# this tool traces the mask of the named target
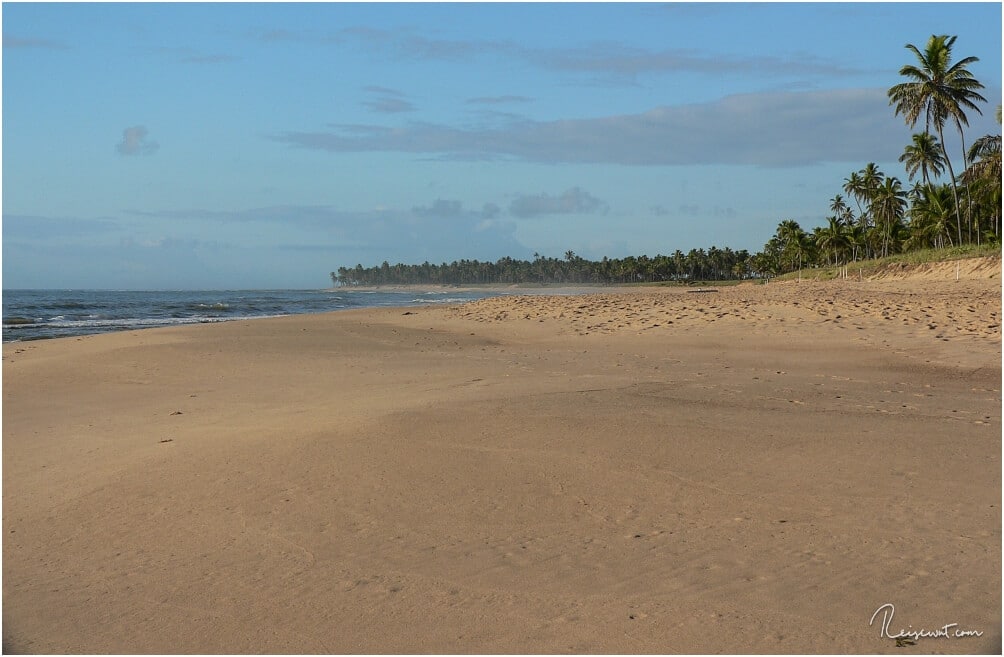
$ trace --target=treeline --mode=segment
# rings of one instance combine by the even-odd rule
[[[955,128],[965,145],[964,127],[968,126],[967,110],[982,113],[977,103],[988,102],[978,91],[984,86],[969,73],[967,66],[979,59],[970,56],[953,63],[953,48],[957,37],[931,35],[923,50],[911,44],[906,46],[917,62],[903,66],[899,72],[905,81],[890,88],[887,95],[896,115],[902,115],[911,129],[921,123],[924,131],[915,133],[899,158],[913,186],[908,189],[897,177],[885,175],[874,162],[844,178],[842,192],[831,199],[825,225],[806,232],[794,220],[782,220],[773,235],[753,260],[752,268],[761,275],[771,275],[819,265],[835,265],[922,249],[943,249],[951,246],[1001,244],[1001,134],[980,136],[962,154],[963,170],[956,175],[944,139],[945,127]],[[1001,105],[997,105],[996,120],[1001,123]]]
[[[476,284],[593,284],[600,285],[645,282],[746,279],[754,275],[750,268],[751,257],[748,251],[713,247],[706,249],[694,249],[685,254],[678,250],[671,255],[644,256],[620,258],[604,258],[598,261],[587,260],[568,250],[562,260],[535,254],[532,261],[515,259],[507,257],[494,261],[462,260],[438,265],[425,262],[419,265],[391,264],[385,261],[380,266],[365,268],[360,264],[353,268],[341,267],[330,275],[335,285],[400,285],[423,284],[463,285]]]
[[[964,127],[968,127],[967,111],[982,112],[977,104],[988,102],[978,91],[984,87],[966,68],[978,58],[967,57],[953,63],[955,37],[931,35],[924,49],[906,45],[917,61],[899,70],[905,81],[890,88],[887,95],[896,115],[902,115],[911,129],[921,123],[924,131],[916,133],[899,158],[913,186],[907,188],[897,177],[884,174],[874,162],[844,178],[842,190],[830,200],[825,225],[806,231],[793,219],[782,220],[761,251],[755,254],[716,247],[662,255],[588,261],[568,250],[563,260],[535,255],[532,261],[504,258],[492,263],[465,259],[448,264],[394,265],[385,262],[379,267],[340,268],[330,274],[334,285],[443,284],[608,284],[665,281],[723,280],[767,277],[812,267],[838,265],[915,250],[1002,243],[1002,202],[1001,135],[984,135],[962,150],[963,169],[957,174],[945,146],[944,128],[955,128],[965,145]],[[996,118],[1001,124],[1001,108],[998,104]]]

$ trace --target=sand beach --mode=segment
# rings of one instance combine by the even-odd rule
[[[3,649],[9,653],[1000,653],[1001,643],[1001,260],[969,262],[957,282],[955,263],[866,280],[788,282],[709,289],[660,288],[500,297],[449,307],[370,309],[7,344],[3,346]],[[906,629],[946,632],[901,648],[890,635]]]

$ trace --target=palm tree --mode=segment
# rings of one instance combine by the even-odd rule
[[[940,145],[935,137],[925,132],[912,135],[912,143],[905,148],[903,154],[899,157],[899,161],[905,163],[908,178],[912,181],[918,170],[921,172],[923,185],[928,184],[930,176],[940,177],[944,170],[945,162]]]
[[[999,235],[998,224],[1000,218],[1002,178],[1001,159],[1001,135],[985,135],[974,142],[968,153],[970,165],[962,174],[961,179],[967,185],[967,189],[975,187],[978,195],[977,210],[986,210],[993,220],[993,236]],[[999,124],[1001,119],[1001,106],[999,105],[995,113]],[[979,225],[976,232],[979,239]],[[980,216],[978,212],[977,219],[978,225]]]
[[[875,219],[875,225],[881,232],[883,240],[883,257],[888,255],[890,242],[903,218],[907,205],[906,194],[903,190],[900,181],[895,177],[891,176],[885,179],[877,191],[872,204],[872,212]]]
[[[858,258],[859,251],[864,249],[866,242],[866,237],[865,230],[859,225],[847,226],[846,233],[846,237],[848,246],[851,250],[851,261],[856,261]]]
[[[803,261],[809,253],[810,242],[808,236],[796,221],[791,219],[780,222],[776,232],[776,236],[781,246],[781,253],[782,263],[787,262],[792,271],[796,267],[801,270]]]
[[[949,185],[937,185],[929,184],[921,188],[920,193],[910,209],[910,227],[911,237],[909,245],[919,247],[933,246],[937,248],[943,248],[945,239],[952,243],[948,227],[954,214],[953,196]]]
[[[843,225],[848,226],[854,223],[854,213],[843,199],[843,197],[838,194],[829,200],[829,209]]]
[[[866,204],[865,214],[862,218],[861,222],[866,228],[870,222],[874,223],[875,219],[873,209],[874,200],[882,184],[885,177],[874,162],[869,162],[860,172],[860,182],[862,199]]]
[[[874,162],[869,162],[860,172],[862,186],[865,192],[865,198],[870,201],[883,181],[885,176],[878,168]]]
[[[968,177],[973,179],[984,178],[991,180],[1001,180],[1001,135],[985,135],[975,141],[969,151],[969,160],[972,164],[962,176],[963,180]]]
[[[864,212],[861,203],[864,197],[864,187],[859,172],[852,172],[849,177],[845,179],[843,189],[846,194],[854,199],[858,206],[859,216],[864,217]]]
[[[838,217],[834,216],[827,217],[828,225],[817,230],[815,237],[816,246],[825,252],[833,256],[833,264],[839,264],[841,255],[845,253],[850,244],[847,238],[847,232],[848,228],[842,224]]]
[[[781,269],[780,260],[780,255],[783,247],[776,235],[771,237],[765,245],[762,251],[751,257],[750,262],[750,266],[754,272],[765,278],[779,273]]]
[[[839,221],[846,225],[851,225],[853,222],[853,212],[841,195],[837,194],[830,202],[830,210],[832,211]]]
[[[957,187],[953,168],[945,147],[943,129],[946,121],[951,120],[955,123],[964,142],[963,125],[969,126],[964,109],[969,109],[982,113],[975,101],[987,102],[976,90],[984,88],[965,67],[979,60],[975,57],[967,57],[951,65],[952,49],[957,37],[931,35],[923,52],[912,44],[905,45],[917,58],[919,66],[907,65],[901,68],[900,75],[910,80],[896,85],[888,90],[889,104],[895,104],[895,115],[903,114],[907,125],[913,128],[922,114],[925,118],[925,132],[929,132],[932,125],[936,128],[951,179],[956,208],[959,243],[962,239]]]

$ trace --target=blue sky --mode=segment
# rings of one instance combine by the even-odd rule
[[[1001,96],[1001,7],[1000,3],[708,4],[385,4],[7,4],[3,6],[3,287],[146,289],[326,287],[336,267],[390,263],[563,255],[568,249],[588,258],[664,253],[714,245],[758,251],[782,219],[794,218],[806,229],[825,223],[829,203],[847,176],[873,160],[888,174],[907,179],[897,160],[912,133],[887,103],[886,92],[912,57],[904,44],[922,45],[932,33],[958,35],[954,55],[980,57],[969,69],[986,85],[984,116],[971,115],[967,140],[1000,130],[992,116]]]

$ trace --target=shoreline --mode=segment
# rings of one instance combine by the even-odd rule
[[[413,285],[388,285],[374,286],[354,285],[326,288],[325,291],[334,292],[344,291],[375,292],[427,292],[431,293],[448,292],[497,292],[501,293],[510,292],[524,294],[540,293],[545,294],[552,292],[566,294],[587,293],[593,291],[608,291],[629,290],[637,289],[630,285],[543,284],[538,285],[518,284],[473,284],[451,285],[415,284]]]
[[[1000,282],[803,283],[724,288],[712,295],[651,288],[568,297],[553,294],[492,297],[461,305],[369,308],[3,345],[4,648],[22,652],[577,653],[895,653],[896,645],[867,622],[881,603],[896,604],[897,621],[927,628],[954,622],[984,635],[920,645],[948,653],[994,652],[1001,642]]]
[[[408,286],[385,286],[387,287],[292,291],[288,290],[260,291],[245,291],[257,295],[273,293],[288,297],[292,305],[263,314],[186,316],[174,314],[165,317],[165,310],[152,301],[147,315],[107,317],[109,307],[114,316],[115,306],[108,303],[120,292],[90,291],[83,292],[93,299],[103,299],[84,322],[75,317],[71,323],[79,326],[53,324],[51,320],[65,320],[63,302],[58,301],[48,314],[56,317],[12,314],[4,318],[4,343],[13,343],[175,326],[209,324],[223,322],[262,319],[293,315],[324,313],[365,307],[423,307],[429,304],[455,304],[477,299],[483,296],[541,294],[574,295],[598,292],[602,290],[615,291],[620,288],[573,287],[559,286],[548,288],[495,288]],[[152,296],[178,295],[177,303],[185,305],[189,311],[195,302],[200,309],[207,308],[218,311],[229,311],[232,303],[238,307],[246,302],[241,291],[196,291],[151,292]],[[329,295],[333,298],[361,304],[333,308],[325,307],[307,310],[293,298],[298,291],[304,299],[319,295]],[[367,301],[369,295],[400,296],[388,306],[386,298],[374,303]],[[182,298],[189,294],[211,301],[211,306]],[[36,291],[26,291],[54,298],[61,291]],[[74,311],[79,316],[84,306],[75,301]],[[132,296],[128,303],[135,303],[135,295],[147,294],[139,292],[125,292]],[[216,301],[217,295],[224,295],[225,302]],[[441,298],[424,298],[438,294]],[[39,313],[37,305],[31,309]]]

